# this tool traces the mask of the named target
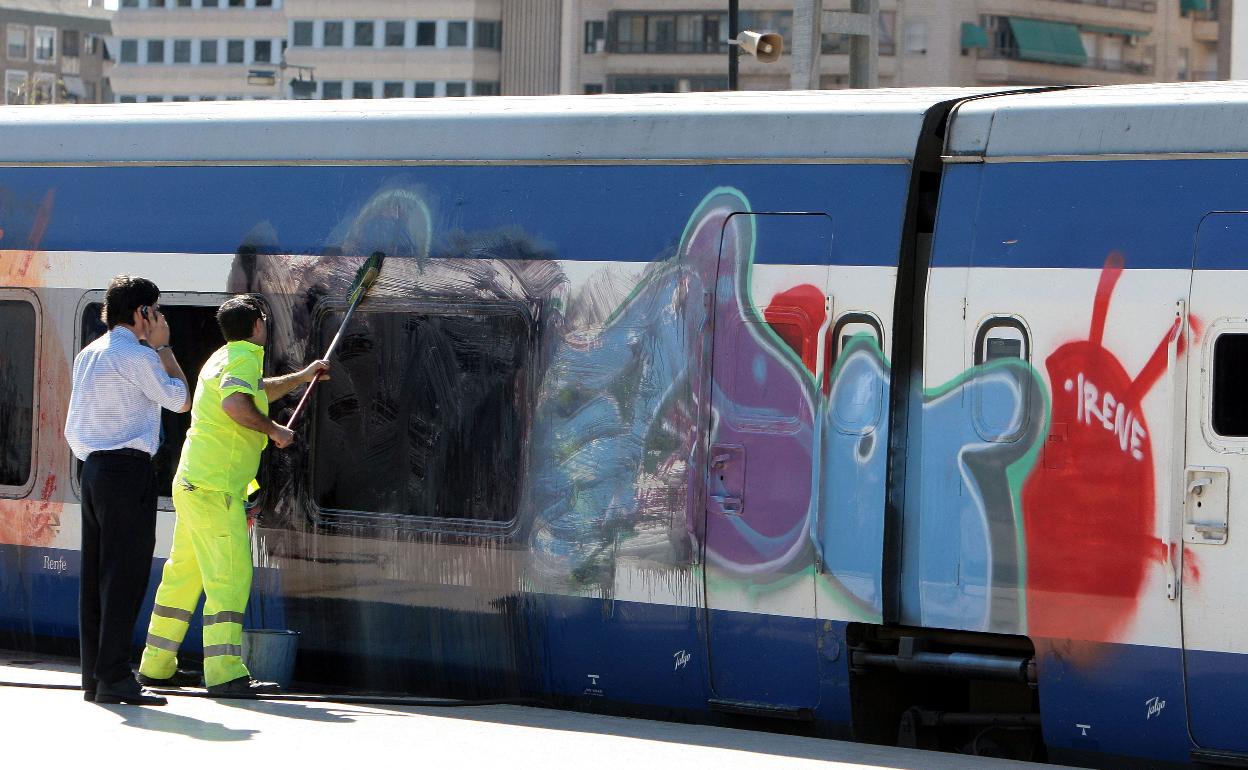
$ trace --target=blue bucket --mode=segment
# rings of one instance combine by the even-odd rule
[[[243,630],[242,658],[253,679],[261,681],[275,682],[285,690],[289,687],[293,673],[298,644],[298,632],[289,630]]]

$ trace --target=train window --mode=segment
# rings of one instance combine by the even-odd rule
[[[988,376],[979,379],[973,389],[974,425],[979,436],[986,441],[1005,443],[1016,441],[1025,431],[1030,411],[1030,390],[1018,388],[1011,383],[1002,388],[998,379]],[[976,365],[989,364],[995,361],[1010,360],[1029,361],[1031,351],[1028,331],[1022,320],[1013,316],[993,316],[982,322],[975,338],[974,359]]]
[[[995,317],[987,320],[982,324],[976,338],[974,360],[976,365],[1005,358],[1013,358],[1029,361],[1030,357],[1027,329],[1019,319],[1012,317]]]
[[[338,353],[335,372],[315,401],[313,493],[320,510],[342,514],[373,514],[488,523],[512,521],[517,506],[528,398],[527,374],[533,345],[533,325],[527,308],[504,302],[459,306],[441,304],[423,308],[378,306],[353,316]],[[315,350],[325,349],[342,320],[340,309],[321,314]]]
[[[825,366],[822,386],[824,394],[831,397],[835,377],[839,375],[855,350],[868,351],[877,356],[883,347],[883,332],[879,320],[869,313],[847,312],[838,317],[825,336]],[[862,376],[855,376],[852,382],[844,381],[843,388],[831,402],[833,422],[840,431],[850,433],[868,433],[877,425],[883,410],[885,377],[873,374],[877,371],[873,368]],[[869,366],[877,366],[874,359]]]
[[[1211,420],[1213,429],[1218,435],[1226,437],[1248,437],[1248,356],[1248,333],[1223,333],[1215,340],[1213,348],[1212,399],[1212,413]]]
[[[160,307],[168,319],[171,333],[170,344],[193,389],[199,372],[208,357],[225,343],[215,317],[222,297],[210,300],[211,304],[188,304],[205,302],[205,295],[166,293],[161,296]],[[172,481],[191,418],[189,413],[180,414],[165,410],[161,411],[161,443],[154,460],[157,479],[158,495],[163,498],[161,508],[171,508]],[[81,346],[85,347],[104,333],[107,328],[101,318],[102,303],[92,302],[85,306],[81,320]]]
[[[26,300],[0,294],[0,496],[25,496],[32,485],[35,400],[35,384],[38,337],[38,317],[35,305]]]

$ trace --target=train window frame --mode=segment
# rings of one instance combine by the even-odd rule
[[[992,313],[983,317],[977,327],[972,353],[974,366],[988,365],[992,362],[1014,358],[1030,366],[1033,347],[1031,332],[1025,320],[1019,315],[1007,313]],[[974,389],[972,403],[972,423],[977,434],[982,440],[992,443],[1013,443],[1021,439],[1028,429],[1030,417],[1030,402],[1024,403],[1021,411],[1022,419],[1010,431],[999,430],[988,424],[984,416],[980,389]],[[1022,356],[987,357],[987,345],[990,333],[996,329],[1011,329],[1021,337]],[[1023,399],[1030,399],[1030,393],[1024,390]]]
[[[216,310],[225,300],[238,295],[225,292],[162,291],[159,302],[160,306],[183,307],[195,307]],[[83,324],[85,312],[93,304],[103,304],[107,291],[103,289],[95,289],[86,292],[81,296],[75,310],[74,323],[74,356],[84,348]],[[245,504],[249,510],[264,501],[268,486],[262,483],[269,476],[268,467],[269,460],[267,452],[262,458],[259,474],[262,484],[260,492]],[[72,458],[71,488],[75,496],[81,501],[80,471],[81,462]],[[171,512],[175,510],[171,496],[161,495],[157,499],[157,510]],[[184,368],[184,372],[192,384],[200,372],[197,367]],[[264,304],[266,314],[272,320],[273,314],[266,300],[258,295],[254,295]],[[266,355],[265,376],[269,376],[269,362]],[[186,364],[180,358],[179,363]]]
[[[316,449],[321,439],[320,413],[314,404],[308,412],[308,436],[301,461],[307,470],[299,487],[306,500],[313,525],[324,527],[349,526],[363,529],[443,534],[468,534],[498,537],[507,537],[523,524],[519,494],[507,519],[473,519],[381,511],[379,512],[322,506],[317,491]],[[523,320],[529,335],[524,355],[522,391],[518,391],[520,428],[516,461],[521,472],[528,467],[530,454],[529,439],[539,383],[531,374],[540,354],[538,328],[540,309],[537,303],[509,300],[417,299],[394,297],[370,297],[368,305],[356,313],[385,313],[410,315],[469,315],[473,314],[512,315]],[[316,345],[325,335],[327,319],[346,310],[347,305],[339,298],[326,298],[318,302],[312,313],[307,356],[308,361],[320,355]],[[518,480],[518,491],[522,491],[523,478],[522,474]]]
[[[1,287],[0,292],[0,301],[26,302],[34,311],[34,346],[33,351],[31,415],[30,458],[26,481],[20,485],[0,485],[0,499],[23,499],[29,497],[34,490],[39,472],[39,455],[40,439],[39,430],[40,396],[40,372],[42,360],[42,342],[43,320],[42,306],[36,293],[27,289],[12,287]]]
[[[1202,372],[1201,395],[1204,402],[1201,409],[1201,428],[1207,443],[1216,451],[1227,454],[1248,454],[1248,431],[1244,434],[1225,434],[1220,432],[1214,422],[1214,412],[1219,392],[1217,378],[1219,370],[1217,344],[1223,338],[1231,335],[1248,337],[1248,318],[1219,319],[1207,329],[1202,347]]]
[[[864,326],[874,332],[881,354],[885,348],[885,336],[882,322],[874,313],[858,310],[847,310],[838,315],[827,331],[823,341],[825,362],[820,388],[826,399],[830,396],[835,370],[844,350],[843,334],[850,326]],[[830,408],[833,425],[839,432],[849,435],[867,435],[875,431],[880,424],[887,392],[882,388],[877,395],[874,413],[868,421],[847,419],[838,409]]]

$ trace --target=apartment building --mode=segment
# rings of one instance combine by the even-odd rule
[[[143,102],[224,99],[310,98],[331,99],[495,95],[501,92],[502,1],[496,0],[122,0],[114,22],[119,58],[112,78],[118,100]]]
[[[882,0],[878,29],[880,86],[1092,84],[1211,79],[1218,78],[1218,0]],[[564,51],[559,88],[565,93],[714,90],[726,87],[727,13],[721,0],[565,0],[563,17]],[[792,41],[792,0],[743,0],[740,21],[742,29],[778,32]],[[819,84],[824,89],[848,85],[848,38],[831,32],[823,36]],[[791,59],[787,56],[768,66],[743,58],[739,86],[744,89],[789,88]],[[850,3],[828,0],[826,10],[847,10]]]
[[[725,0],[122,0],[113,23],[116,39],[112,82],[119,101],[277,98],[373,98],[562,93],[614,93],[715,90],[727,88],[728,18]],[[881,86],[1094,84],[1218,78],[1219,0],[883,0],[877,25]],[[741,0],[740,27],[793,37],[793,0]],[[829,32],[823,36],[818,86],[837,89],[848,84],[849,38]],[[791,57],[770,65],[741,58],[741,89],[784,89],[790,86]],[[827,0],[826,9],[847,9],[850,0]]]
[[[112,100],[108,84],[109,65],[105,52],[112,14],[101,7],[89,7],[86,0],[5,0],[0,6],[0,26],[6,42],[2,62],[4,77],[3,104],[91,103]]]

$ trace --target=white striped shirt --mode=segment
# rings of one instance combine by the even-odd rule
[[[64,434],[75,456],[84,461],[91,452],[127,448],[138,449],[154,456],[159,447],[161,407],[175,411],[183,406],[187,398],[186,385],[165,372],[158,353],[141,343],[127,327],[119,325],[83,349],[75,358],[72,377],[73,386]]]

